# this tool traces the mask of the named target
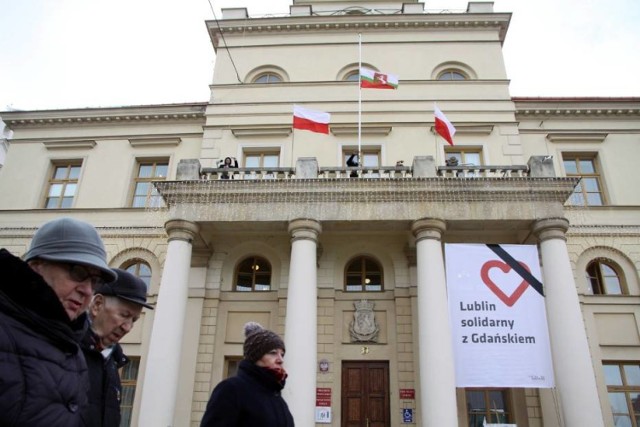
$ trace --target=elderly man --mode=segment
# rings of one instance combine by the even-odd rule
[[[82,347],[88,365],[90,382],[89,405],[83,417],[95,427],[116,427],[120,425],[121,382],[117,370],[127,364],[128,360],[118,342],[133,328],[133,324],[139,319],[143,307],[154,308],[146,303],[147,288],[145,282],[129,272],[119,269],[113,269],[118,277],[115,282],[106,284],[96,290],[88,311],[89,315],[90,327],[82,342]]]
[[[61,218],[45,223],[35,234],[24,261],[12,255],[5,248],[0,251],[0,366],[0,426],[84,426],[81,416],[83,407],[87,405],[88,381],[86,364],[78,343],[86,329],[86,310],[91,300],[94,288],[114,280],[117,276],[107,265],[104,245],[95,228],[90,224],[70,218]]]

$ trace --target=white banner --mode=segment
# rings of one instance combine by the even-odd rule
[[[445,244],[448,297],[453,337],[457,387],[511,387],[544,388],[554,387],[553,373],[545,308],[537,246],[519,245]]]

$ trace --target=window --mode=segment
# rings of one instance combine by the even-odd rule
[[[344,78],[345,81],[359,81],[360,79],[360,74],[359,70],[356,70],[349,72]]]
[[[610,407],[613,414],[613,424],[617,427],[640,427],[640,364],[636,363],[604,363],[603,368],[608,394]]]
[[[445,150],[445,166],[455,166],[466,167],[479,166],[483,164],[481,149],[466,149],[464,150],[450,149]],[[479,175],[479,172],[470,171],[464,170],[466,171],[456,171],[454,176],[463,177],[474,177]]]
[[[569,200],[569,205],[580,206],[600,206],[604,204],[602,189],[600,178],[596,165],[595,157],[592,155],[567,156],[563,154],[563,161],[565,172],[567,177],[582,177]]]
[[[45,204],[45,209],[71,208],[76,193],[81,167],[81,162],[73,162],[71,163],[54,165],[53,173],[49,183],[49,188]]]
[[[598,295],[621,295],[624,293],[623,284],[617,272],[619,270],[615,264],[608,260],[595,260],[588,264],[586,271],[587,278],[592,288],[593,294]]]
[[[236,375],[238,370],[239,364],[243,357],[237,356],[226,356],[225,359],[224,370],[224,374],[223,376],[225,379]]]
[[[283,81],[282,77],[275,73],[270,72],[266,72],[261,74],[255,78],[254,83],[257,83],[264,84],[281,82]]]
[[[235,290],[247,292],[252,291],[269,291],[271,288],[270,284],[271,280],[271,265],[266,259],[257,256],[253,256],[245,259],[238,264],[236,271],[236,281]]]
[[[162,162],[149,162],[139,163],[138,173],[135,182],[135,186],[132,204],[132,207],[151,207],[153,208],[165,206],[163,199],[151,182],[166,179],[168,168],[168,162],[160,161]]]
[[[374,291],[383,291],[383,271],[381,266],[374,258],[366,256],[360,256],[350,261],[345,270],[345,290],[349,292]]]
[[[279,152],[275,151],[268,152],[244,152],[244,162],[246,168],[273,168],[279,166]]]
[[[150,265],[143,261],[135,261],[124,269],[138,277],[144,281],[147,287],[147,291],[149,289],[151,280],[151,270]]]
[[[513,423],[513,415],[510,413],[509,408],[506,389],[468,389],[465,390],[466,397],[468,424],[469,427],[482,427],[484,422],[491,423]]]
[[[458,162],[458,166],[479,166],[483,164],[481,153],[482,152],[478,149],[455,150],[447,149],[445,153],[445,156],[448,161],[451,157],[455,157]]]
[[[122,388],[122,392],[120,405],[121,415],[121,420],[120,427],[127,427],[131,426],[131,421],[134,399],[136,390],[138,371],[139,371],[140,359],[139,357],[129,356],[129,363],[120,369],[120,376]]]
[[[451,70],[446,70],[442,72],[438,75],[438,80],[466,80],[467,78],[464,73],[460,72],[462,71],[457,70],[449,69]]]

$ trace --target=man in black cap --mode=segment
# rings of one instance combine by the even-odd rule
[[[145,282],[136,276],[122,269],[112,269],[119,276],[115,282],[105,284],[96,290],[88,310],[90,327],[82,342],[82,348],[88,365],[90,382],[89,405],[83,413],[83,417],[87,425],[99,427],[118,427],[120,423],[120,404],[122,391],[118,370],[129,362],[118,342],[132,329],[134,324],[140,317],[143,307],[154,309],[146,302],[147,288]]]
[[[80,415],[87,402],[88,381],[87,368],[78,343],[86,328],[86,310],[91,300],[93,290],[104,282],[115,280],[116,276],[107,264],[105,247],[97,231],[91,224],[67,217],[52,220],[42,225],[35,234],[28,250],[22,260],[5,249],[0,250],[0,426],[61,427],[72,427],[84,425]]]

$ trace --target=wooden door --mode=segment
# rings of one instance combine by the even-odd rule
[[[344,361],[342,365],[342,382],[341,411],[342,427],[390,427],[389,377],[389,371],[388,362],[376,362]]]

